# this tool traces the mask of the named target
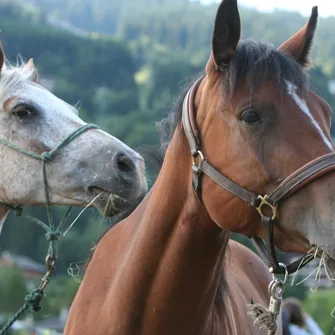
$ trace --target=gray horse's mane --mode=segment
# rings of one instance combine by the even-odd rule
[[[34,69],[28,66],[25,66],[26,64],[22,58],[18,56],[16,64],[12,64],[7,59],[1,70],[0,77],[0,94],[2,95],[10,89],[19,84],[26,81],[31,81],[34,71]]]

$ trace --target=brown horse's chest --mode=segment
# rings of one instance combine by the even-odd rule
[[[120,244],[115,240],[111,240],[107,243],[114,246],[110,251],[108,259],[105,251],[97,250],[85,276],[85,279],[74,302],[65,335],[84,335],[88,334],[103,335],[215,335],[237,335],[246,334],[261,335],[265,334],[252,327],[252,320],[247,315],[245,306],[249,303],[251,298],[255,301],[266,303],[266,295],[267,277],[263,283],[259,281],[259,264],[255,264],[251,261],[245,263],[246,256],[253,259],[254,255],[242,249],[232,241],[229,244],[231,249],[225,260],[224,266],[228,288],[228,296],[225,292],[222,297],[217,297],[215,305],[209,316],[209,326],[204,330],[197,331],[192,325],[197,324],[195,320],[182,324],[165,323],[164,330],[156,331],[160,318],[164,319],[169,309],[169,303],[165,304],[166,311],[162,310],[162,306],[149,305],[145,302],[150,299],[147,295],[149,291],[152,300],[152,293],[149,288],[145,288],[140,282],[141,276],[134,267],[133,278],[138,277],[139,282],[134,281],[134,286],[123,281],[127,280],[118,274],[124,264],[124,260],[129,257],[127,244]],[[220,299],[225,307],[222,311],[217,303]],[[184,319],[182,314],[180,320]],[[126,285],[127,293],[124,288]]]

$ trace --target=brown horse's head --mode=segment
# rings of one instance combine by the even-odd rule
[[[306,70],[309,64],[309,55],[317,22],[317,8],[314,7],[308,23],[276,50],[269,45],[249,40],[240,42],[240,20],[236,0],[224,0],[219,7],[215,22],[211,55],[206,67],[206,76],[202,81],[195,97],[195,106],[197,110],[196,122],[200,130],[202,151],[207,160],[222,173],[243,187],[257,194],[268,194],[273,190],[289,175],[307,163],[334,150],[330,135],[331,109],[327,103],[310,90]],[[327,255],[328,270],[335,270],[332,259],[335,255],[335,192],[334,173],[329,173],[312,182],[279,204],[279,219],[275,229],[275,244],[283,251],[306,253],[313,245],[319,246]],[[213,221],[220,227],[249,236],[264,237],[264,230],[260,222],[259,214],[252,208],[205,176],[202,182],[203,201]]]

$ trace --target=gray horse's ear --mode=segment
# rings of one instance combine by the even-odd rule
[[[237,4],[237,0],[223,0],[220,5],[218,9],[215,21],[214,30],[212,40],[212,53],[209,62],[213,62],[216,70],[222,70],[229,64],[231,59],[235,53],[237,45],[240,39],[241,33],[241,25],[239,13]]]
[[[24,66],[24,70],[27,71],[28,75],[28,80],[30,80],[34,82],[37,82],[38,80],[38,73],[33,60],[32,57]]]
[[[306,25],[285,42],[277,49],[284,53],[286,53],[293,57],[298,63],[304,67],[308,67],[311,63],[309,58],[315,32],[317,26],[318,18],[318,10],[317,6],[313,7],[311,15]]]
[[[0,41],[0,72],[1,72],[5,63],[5,58],[6,60],[5,54],[3,50],[2,44]]]

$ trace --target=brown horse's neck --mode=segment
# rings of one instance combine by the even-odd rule
[[[98,335],[172,335],[259,334],[252,331],[252,321],[246,315],[244,306],[252,299],[257,302],[266,300],[269,280],[266,267],[247,250],[230,243],[231,256],[226,258],[229,271],[224,272],[224,264],[230,233],[219,228],[212,220],[206,209],[197,199],[191,185],[192,174],[190,149],[182,129],[178,127],[169,146],[161,172],[153,188],[144,200],[130,216],[118,224],[103,237],[97,246],[71,309],[65,333],[71,335],[93,334]],[[229,206],[222,204],[224,211],[219,212],[229,218]],[[259,275],[266,285],[259,285]],[[212,190],[207,187],[204,191],[204,196]]]
[[[191,187],[191,157],[185,137],[179,128],[169,147],[161,172],[153,189],[144,202],[129,219],[131,225],[137,225],[127,252],[127,258],[123,260],[124,269],[120,275],[120,285],[118,289],[121,298],[128,301],[122,314],[130,317],[125,328],[127,334],[139,334],[138,329],[142,327],[141,334],[183,334],[201,334],[211,327],[211,317],[215,299],[222,273],[223,260],[230,234],[218,228],[208,215],[206,210],[197,200]],[[140,315],[134,314],[135,310],[145,311]],[[171,325],[175,325],[175,329],[171,333]],[[132,313],[128,310],[129,306],[134,309]],[[136,282],[131,282],[134,277],[136,273]],[[129,277],[128,287],[125,286]]]
[[[169,218],[170,225],[163,224],[170,227],[179,226],[181,222],[185,228],[216,236],[227,235],[210,218],[206,209],[197,198],[195,193],[192,188],[192,159],[189,147],[185,135],[180,125],[176,131],[167,151],[163,166],[155,184],[153,190],[150,194],[146,203],[146,212],[144,213],[145,217],[152,207],[159,218],[166,223],[166,218]],[[160,211],[157,211],[157,204],[159,204]]]

